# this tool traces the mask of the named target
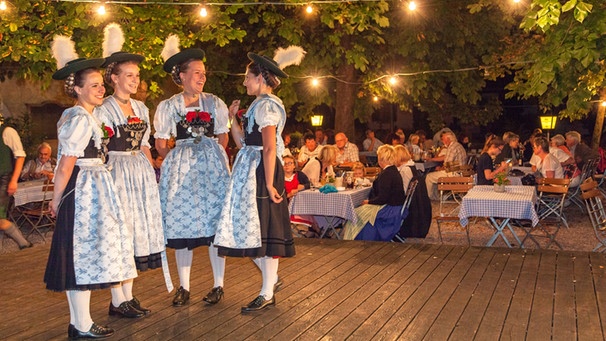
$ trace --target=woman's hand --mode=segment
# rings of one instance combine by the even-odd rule
[[[55,204],[56,201],[52,200],[49,203],[49,205],[51,217],[56,218],[56,213],[58,208]]]
[[[365,205],[369,203],[369,202],[368,198],[367,200],[363,200],[361,205]]]
[[[230,106],[229,107],[229,116],[230,120],[234,120],[233,119],[236,115],[239,109],[240,104],[240,100],[234,100]]]
[[[268,191],[270,199],[275,203],[279,203],[283,201],[283,198],[279,192],[272,186],[270,188],[268,185]]]

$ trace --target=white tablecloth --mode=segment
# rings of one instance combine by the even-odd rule
[[[460,223],[465,227],[468,223],[468,217],[482,217],[505,218],[522,219],[531,220],[534,227],[538,223],[539,219],[534,206],[537,199],[536,192],[534,186],[506,186],[506,192],[500,193],[494,191],[494,186],[474,186],[463,198],[459,213]]]
[[[32,180],[18,183],[18,188],[14,195],[15,206],[20,206],[28,203],[35,202],[40,202],[46,199],[50,200],[52,198],[53,192],[52,190],[46,192],[46,198],[45,197],[45,187],[50,185],[45,184],[46,180]]]
[[[415,162],[415,166],[419,171],[424,172],[429,169],[434,168],[440,165],[441,163],[442,162],[432,161],[426,161],[424,162]]]

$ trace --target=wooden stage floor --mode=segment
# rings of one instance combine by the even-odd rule
[[[225,298],[215,306],[207,306],[201,299],[213,284],[206,248],[196,249],[191,281],[192,295],[189,306],[177,308],[171,306],[172,295],[166,291],[160,270],[144,272],[135,281],[135,295],[153,312],[147,317],[135,320],[108,317],[109,290],[92,292],[91,313],[96,322],[109,325],[117,331],[111,340],[295,340],[387,339],[413,340],[604,340],[606,321],[606,257],[596,253],[547,251],[412,244],[358,242],[310,239],[297,241],[297,257],[281,260],[279,273],[285,284],[277,296],[277,306],[256,314],[242,315],[239,308],[257,295],[261,285],[260,273],[249,259],[227,259]],[[66,339],[69,313],[65,294],[46,291],[42,280],[49,244],[0,256],[0,340],[33,340]],[[169,255],[174,284],[178,284],[172,250]]]

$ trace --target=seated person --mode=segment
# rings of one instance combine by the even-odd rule
[[[156,181],[159,183],[161,172],[161,166],[163,162],[164,159],[154,147],[150,151],[152,158],[153,161],[152,165],[156,176]]]
[[[355,162],[359,162],[359,151],[358,147],[354,144],[349,142],[348,139],[344,133],[337,133],[335,136],[335,145],[338,151],[336,160],[338,165],[345,166],[351,166]]]
[[[494,180],[497,174],[507,171],[508,167],[508,162],[502,161],[497,169],[494,168],[494,160],[501,152],[505,144],[503,140],[496,138],[488,142],[487,150],[479,156],[477,167],[477,185],[494,185]]]
[[[38,154],[37,158],[28,161],[24,166],[21,173],[20,178],[22,181],[26,181],[45,178],[49,180],[52,180],[54,176],[54,169],[56,165],[56,160],[51,158],[52,148],[48,143],[44,142],[39,145],[37,150]]]
[[[511,159],[511,164],[516,166],[521,164],[522,156],[520,152],[520,140],[519,135],[512,132],[508,132],[503,135],[503,140],[505,144],[501,152],[495,159],[495,163],[499,164],[503,161]]]
[[[375,133],[373,130],[370,129],[366,130],[366,137],[367,137],[363,142],[363,146],[365,151],[374,152],[376,153],[379,147],[384,144],[381,141],[375,137]]]
[[[321,187],[322,182],[326,182],[326,179],[331,176],[334,177],[335,175],[333,168],[336,164],[337,148],[331,145],[323,147],[318,158],[312,157],[305,165],[302,170],[302,171],[308,178],[312,185],[316,187]]]
[[[307,176],[301,171],[295,171],[295,159],[291,156],[283,156],[284,163],[283,167],[285,176],[285,188],[287,195],[287,199],[289,200],[301,190],[310,188],[310,182]]]
[[[361,206],[355,209],[356,214],[358,217],[358,222],[354,224],[350,222],[346,223],[344,229],[345,232],[344,239],[390,241],[400,228],[400,224],[402,220],[401,211],[405,198],[405,193],[403,187],[402,179],[395,164],[396,156],[393,146],[384,145],[379,148],[378,153],[378,161],[382,170],[373,184],[368,200],[364,200]]]
[[[564,174],[563,169],[556,157],[549,153],[549,143],[545,138],[539,137],[533,140],[533,152],[538,158],[536,165],[532,168],[536,167],[536,171],[539,172],[542,177],[547,178],[564,178]]]
[[[304,167],[310,158],[317,158],[320,154],[323,147],[322,146],[318,146],[315,138],[314,134],[310,133],[306,133],[303,138],[304,140],[304,145],[300,150],[298,157],[298,165],[300,168]]]
[[[445,164],[453,164],[462,165],[466,164],[467,158],[467,154],[463,146],[458,142],[455,134],[451,131],[445,131],[441,136],[442,142],[446,148],[442,148],[445,152],[443,156],[440,156],[429,159],[431,161],[443,162]],[[439,200],[439,197],[437,189],[437,183],[439,178],[449,176],[449,173],[443,167],[436,167],[435,171],[426,175],[426,182],[427,192],[431,200]]]
[[[367,178],[365,176],[365,169],[364,165],[360,162],[355,162],[352,167],[353,175],[354,186],[370,186],[372,182]]]
[[[407,148],[401,145],[393,147],[396,153],[396,166],[402,178],[403,182],[403,187],[406,192],[408,186],[414,175],[410,167],[411,166],[416,168],[414,161],[412,161],[410,152]]]

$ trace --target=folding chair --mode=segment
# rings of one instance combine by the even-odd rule
[[[473,177],[469,176],[465,177],[459,176],[461,177],[442,177],[438,179],[438,189],[440,193],[440,216],[444,216],[443,209],[443,204],[448,203],[455,203],[456,207],[451,210],[448,215],[454,215],[453,213],[459,209],[461,198],[473,187],[474,183]]]
[[[605,196],[606,194],[606,188],[604,188],[606,183],[605,178],[606,180],[606,171],[605,169],[604,173],[599,174],[595,174],[593,175],[593,179],[598,182],[598,188]]]
[[[366,177],[375,177],[380,173],[381,169],[380,167],[365,167],[364,171]]]
[[[538,201],[536,207],[536,211],[539,218],[539,223],[535,226],[520,225],[519,227],[525,231],[526,235],[520,244],[523,246],[526,239],[530,239],[536,244],[538,248],[542,248],[540,244],[534,237],[545,237],[550,240],[544,248],[548,248],[553,244],[562,249],[561,245],[556,239],[558,233],[561,225],[568,226],[564,217],[563,212],[564,203],[569,189],[570,179],[563,179],[541,178],[539,180],[537,190],[539,193]],[[542,234],[533,234],[534,231],[540,231]]]
[[[400,223],[400,227],[403,222],[407,217],[414,193],[418,184],[418,179],[414,179],[410,181],[410,182],[406,191],[406,195],[404,203],[402,207],[401,214],[402,220]],[[403,243],[405,242],[405,238],[401,237],[398,231],[395,235],[391,242],[396,241]]]
[[[589,159],[584,165],[581,172],[581,183],[584,183],[585,180],[592,177],[594,174],[597,166],[596,159]],[[584,209],[584,202],[581,196],[580,186],[577,186],[570,189],[568,194],[569,200],[577,206],[582,210]]]
[[[456,172],[457,173],[461,176],[464,177],[470,177],[476,174],[475,170],[474,170],[472,165],[468,164],[464,165],[459,166]]]
[[[21,214],[25,221],[31,228],[27,234],[26,239],[35,233],[39,235],[45,241],[46,234],[54,228],[55,224],[55,218],[51,217],[50,202],[53,196],[54,184],[47,184],[41,188],[44,193],[43,200],[38,207],[21,210]],[[49,229],[43,234],[40,229],[47,228]]]
[[[588,179],[583,183],[581,185],[582,197],[585,203],[594,231],[598,243],[592,252],[606,252],[606,211],[603,203],[604,195],[599,187],[599,183],[592,179]]]

